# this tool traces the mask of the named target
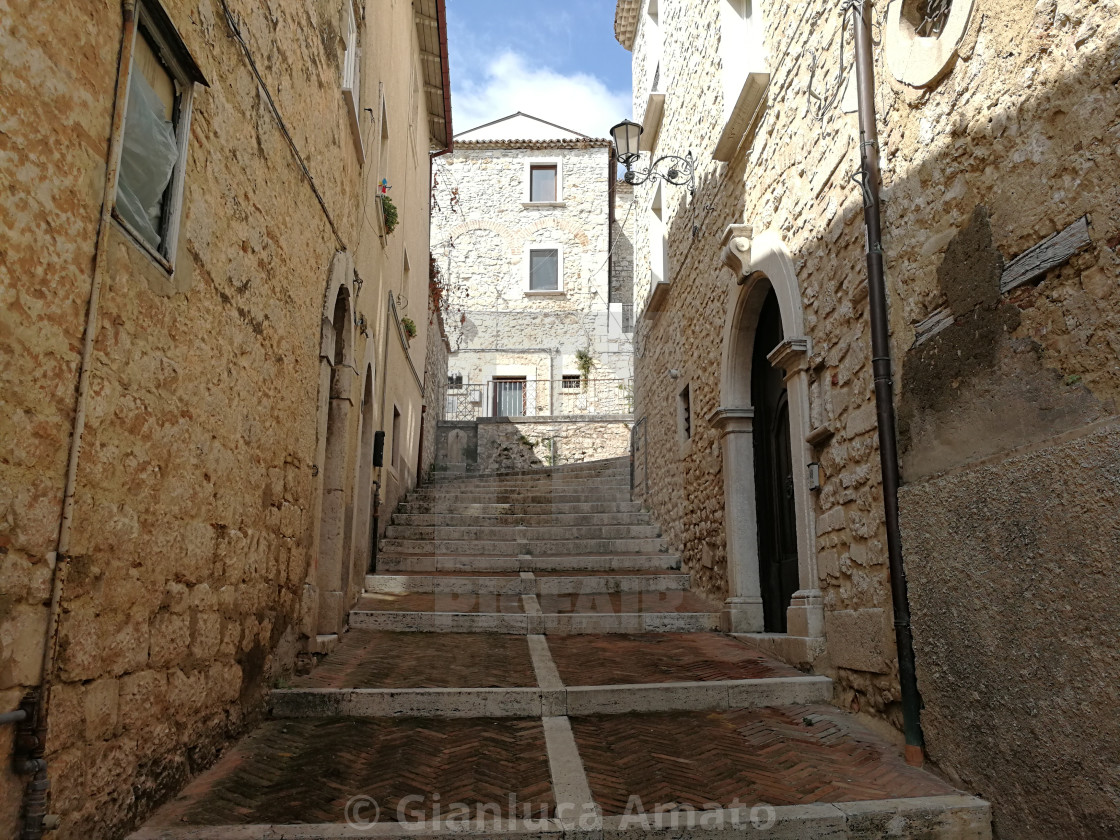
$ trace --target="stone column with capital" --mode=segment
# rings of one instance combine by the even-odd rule
[[[725,502],[724,519],[727,543],[727,567],[729,594],[724,606],[721,623],[726,632],[763,632],[764,618],[758,562],[758,545],[754,474],[753,422],[754,410],[750,408],[720,408],[709,417],[709,422],[720,431],[724,462]]]
[[[811,352],[811,339],[804,337],[792,337],[781,342],[767,357],[772,366],[783,370],[788,397],[792,466],[793,464],[799,575],[799,590],[793,594],[787,613],[787,633],[792,636],[815,638],[823,636],[823,600],[817,578],[814,503],[809,487],[808,464],[811,456],[805,441],[809,431],[809,384],[808,369]]]

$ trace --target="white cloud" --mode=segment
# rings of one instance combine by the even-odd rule
[[[468,75],[453,87],[452,105],[455,131],[460,132],[520,111],[594,137],[607,137],[610,127],[631,114],[631,97],[629,91],[611,91],[600,79],[588,74],[565,75],[543,67],[532,67],[528,58],[520,53],[505,51],[483,64],[478,77]]]

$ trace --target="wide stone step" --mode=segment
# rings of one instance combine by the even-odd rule
[[[613,571],[623,573],[631,571],[662,570],[679,570],[681,566],[680,556],[670,554],[612,554],[606,555],[582,554],[543,556],[440,555],[431,553],[420,555],[402,555],[378,554],[377,571],[381,573],[408,573],[465,571],[476,572]]]
[[[719,629],[720,613],[644,613],[611,615],[480,613],[385,612],[358,610],[350,612],[350,625],[355,628],[402,632],[530,634],[560,635],[577,634],[610,634],[703,632]]]
[[[648,593],[585,593],[536,597],[531,595],[446,593],[397,595],[366,593],[350,615],[351,627],[401,632],[472,632],[546,634],[592,633],[691,632],[718,629],[720,615],[710,603],[687,591]]]
[[[389,540],[472,541],[516,542],[565,540],[575,537],[582,539],[604,539],[609,540],[655,538],[660,536],[659,529],[652,525],[591,525],[581,524],[569,526],[547,526],[531,527],[512,524],[504,525],[482,525],[460,526],[440,525],[427,527],[391,525],[386,529],[385,538]]]
[[[484,555],[509,556],[531,555],[535,557],[576,554],[611,554],[615,553],[656,554],[668,551],[667,543],[662,539],[582,539],[574,537],[569,539],[509,541],[467,540],[428,540],[386,539],[382,541],[381,551],[388,555],[424,555],[428,554],[473,556]]]
[[[636,513],[642,513],[641,503],[628,501],[620,502],[561,503],[552,502],[542,503],[530,503],[514,502],[510,503],[476,502],[442,502],[437,499],[420,502],[404,502],[398,506],[398,513],[407,514],[444,515],[506,515],[517,516],[564,515]]]
[[[621,635],[527,636],[475,634],[446,635],[352,630],[332,653],[309,674],[272,693],[272,714],[285,717],[344,716],[400,716],[445,717],[631,713],[636,711],[711,710],[825,701],[832,695],[828,677],[807,676],[726,635],[710,633]]]
[[[559,477],[611,474],[629,475],[630,466],[628,457],[548,467],[537,467],[520,470],[469,474],[435,472],[432,483],[453,483],[470,480],[552,476]]]
[[[529,515],[475,514],[413,514],[397,513],[392,515],[392,524],[404,527],[426,528],[437,527],[480,527],[492,525],[536,527],[559,527],[568,528],[590,526],[645,526],[650,524],[649,514],[637,513],[591,513]]]
[[[433,574],[408,574],[396,575],[384,573],[365,576],[365,590],[371,593],[398,594],[429,593],[563,595],[596,592],[649,592],[682,591],[689,589],[690,576],[684,573],[668,574],[652,572],[640,574],[599,573],[579,575],[565,573],[538,578],[530,573],[496,576],[489,574],[465,576],[453,573]]]
[[[828,677],[802,675],[760,679],[560,687],[548,689],[536,687],[496,688],[436,688],[414,689],[386,688],[358,689],[276,689],[270,693],[270,712],[274,718],[343,717],[384,717],[485,718],[565,715],[631,714],[637,712],[719,710],[827,702],[832,696],[832,682]]]
[[[504,477],[482,478],[466,478],[455,481],[425,484],[419,489],[430,489],[434,492],[463,492],[482,487],[504,487],[514,489],[529,487],[630,487],[630,478],[628,473],[604,474],[575,475],[562,477],[554,476],[533,476],[509,478]]]
[[[544,491],[493,491],[482,489],[476,492],[448,493],[435,493],[428,491],[415,492],[408,495],[406,503],[438,502],[446,505],[469,504],[554,504],[622,503],[631,501],[629,491],[603,490],[593,488],[584,488],[558,489],[554,492]]]

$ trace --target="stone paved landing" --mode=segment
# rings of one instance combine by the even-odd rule
[[[451,637],[441,634],[399,633],[354,629],[346,634],[336,649],[308,675],[293,680],[292,688],[400,688],[496,688],[536,686],[536,682],[527,637],[523,635],[477,634],[457,634]]]
[[[338,646],[311,674],[270,693],[271,719],[243,740],[155,816],[132,840],[337,840],[370,836],[386,840],[437,840],[453,836],[525,840],[990,840],[990,807],[976,798],[959,794],[930,774],[907,766],[896,747],[859,728],[852,717],[826,704],[834,689],[829,677],[808,675],[768,658],[736,638],[714,632],[721,609],[688,590],[689,576],[658,538],[601,538],[613,529],[657,530],[627,495],[628,464],[618,460],[555,489],[544,484],[556,470],[538,470],[524,487],[519,477],[467,477],[412,493],[401,507],[426,523],[394,525],[399,555],[385,550]],[[451,527],[441,516],[453,515],[461,536],[537,534],[508,526],[520,514],[533,515],[550,540],[418,540]],[[625,518],[625,525],[580,522],[583,516]],[[742,824],[754,805],[771,824]],[[655,815],[652,823],[625,821],[635,813]],[[495,527],[470,520],[479,514],[500,520]],[[377,800],[376,826],[369,808],[352,806]],[[708,806],[722,807],[715,827]],[[477,504],[498,497],[510,505]]]
[[[802,672],[767,657],[734,638],[716,633],[631,634],[553,636],[548,639],[549,650],[561,678],[568,686],[585,686],[627,684],[645,684],[694,681],[739,680],[803,676]]]
[[[680,805],[702,808],[712,802],[727,808],[734,801],[746,806],[765,803],[774,806],[860,801],[955,794],[955,790],[926,771],[907,766],[896,748],[858,726],[850,716],[830,706],[819,705],[702,713],[640,714],[572,718],[571,723],[593,796],[605,815],[624,814],[631,796],[639,796],[646,811]]]
[[[345,823],[347,802],[357,795],[371,796],[380,806],[380,823],[396,822],[398,808],[405,797],[421,797],[404,801],[406,819],[416,811],[431,813],[438,795],[444,809],[451,803],[479,804],[508,802],[511,795],[540,809],[553,810],[554,800],[541,720],[503,719],[442,720],[424,719],[382,720],[330,719],[266,722],[232,749],[216,766],[192,782],[183,793],[158,811],[147,827],[269,825]]]

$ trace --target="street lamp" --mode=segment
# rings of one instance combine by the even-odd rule
[[[640,159],[640,137],[643,131],[642,126],[629,120],[624,120],[611,129],[611,135],[618,160],[626,169],[624,179],[627,184],[636,185],[652,180],[661,180],[676,186],[688,186],[691,195],[695,195],[694,176],[694,159],[690,150],[685,158],[675,155],[665,155],[652,162],[648,169],[633,169],[633,164]],[[657,171],[657,167],[663,162],[668,162],[664,172]]]

